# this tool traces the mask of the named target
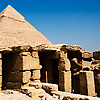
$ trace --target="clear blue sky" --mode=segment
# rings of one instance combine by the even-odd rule
[[[31,23],[34,27],[44,34],[53,44],[68,44],[81,45],[83,49],[87,50],[93,52],[91,51],[99,50],[100,48],[100,0],[0,0],[0,13],[7,5],[11,5],[13,7],[24,16],[27,21]]]

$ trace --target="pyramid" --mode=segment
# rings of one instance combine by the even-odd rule
[[[0,47],[10,47],[18,45],[27,45],[25,44],[29,45],[34,46],[42,44],[52,44],[42,33],[37,30],[29,23],[25,20],[25,18],[12,7],[9,5],[1,12],[0,17]]]
[[[5,16],[11,18],[13,18],[17,20],[24,21],[25,20],[23,16],[19,13],[12,7],[9,5],[8,5],[1,14],[1,16]]]

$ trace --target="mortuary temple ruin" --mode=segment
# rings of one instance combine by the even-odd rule
[[[47,93],[52,97],[51,100],[55,99],[54,97],[58,97],[57,98],[56,100],[100,100],[100,88],[100,50],[95,51],[92,53],[85,50],[82,50],[82,47],[77,45],[57,44],[55,45],[50,42],[44,35],[37,30],[30,24],[26,21],[24,17],[13,8],[9,5],[1,12],[0,17],[0,87],[1,91],[4,90],[8,89],[19,90],[23,93],[24,93],[34,98],[41,94]],[[51,99],[40,99],[43,100],[49,100]],[[43,95],[38,97],[43,98]],[[88,96],[83,96],[86,95]]]

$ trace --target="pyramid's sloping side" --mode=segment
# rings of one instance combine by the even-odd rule
[[[23,21],[25,20],[23,16],[12,7],[13,6],[8,5],[1,13],[0,16],[4,16],[18,20]]]
[[[0,20],[0,47],[9,47],[17,45],[24,45],[28,44],[29,45],[34,46],[42,44],[52,44],[44,35],[37,30],[30,24],[26,21],[22,22],[12,19],[11,19],[7,17],[1,17]]]

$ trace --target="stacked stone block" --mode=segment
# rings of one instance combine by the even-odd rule
[[[93,71],[80,71],[80,93],[84,95],[93,96],[95,96],[95,88],[94,79],[94,75]]]
[[[17,56],[14,56],[15,60],[13,59],[12,63],[13,62],[15,62],[12,68],[11,67],[11,71],[7,80],[7,83],[6,88],[13,89],[11,88],[17,89],[21,87],[23,85],[29,82],[29,81],[31,78],[33,82],[40,82],[40,71],[41,67],[39,63],[39,60],[38,53],[39,52],[35,51],[30,52],[32,53],[28,52],[17,53]]]
[[[63,91],[70,92],[71,92],[71,74],[70,67],[71,67],[69,59],[67,57],[67,53],[63,51],[60,52],[60,56],[61,58],[59,60],[58,71],[59,69],[59,89]]]

